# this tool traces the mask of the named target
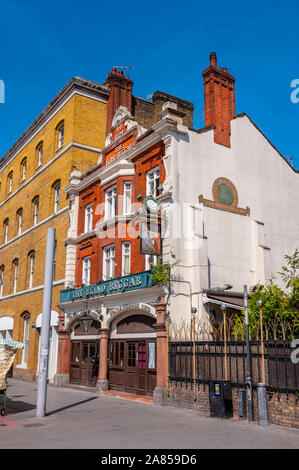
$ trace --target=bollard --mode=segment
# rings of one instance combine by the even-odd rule
[[[258,383],[257,386],[258,409],[258,424],[261,425],[269,425],[268,418],[267,395],[266,385],[263,383]]]

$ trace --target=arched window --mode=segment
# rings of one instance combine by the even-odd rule
[[[12,171],[8,174],[7,181],[7,194],[10,194],[12,192],[13,184],[13,171]]]
[[[16,293],[17,291],[18,275],[19,261],[17,258],[13,260],[13,293]]]
[[[1,265],[0,270],[0,297],[4,296],[3,295],[4,283],[4,273],[5,269],[4,265]]]
[[[59,211],[60,203],[60,192],[61,184],[60,180],[58,180],[52,185],[54,196],[54,213],[56,213]]]
[[[61,148],[63,146],[64,142],[64,121],[62,121],[57,125],[56,130],[56,136],[57,150]]]
[[[21,182],[25,181],[26,177],[27,167],[27,159],[26,157],[22,160],[21,164],[20,175],[20,180]]]
[[[4,242],[5,243],[7,243],[8,239],[9,222],[9,221],[8,217],[7,220],[6,218],[3,224],[3,232],[4,238],[3,236]]]
[[[30,315],[28,312],[24,312],[21,316],[22,316],[23,322],[23,336],[21,339],[24,345],[22,352],[22,359],[21,363],[25,368],[27,366],[28,356],[29,343],[30,323]]]
[[[17,235],[20,235],[22,232],[22,228],[23,214],[23,210],[21,207],[19,210],[18,208],[17,215]]]
[[[28,262],[29,280],[29,288],[30,290],[33,286],[34,280],[35,257],[35,253],[34,251],[30,251],[28,255]]]
[[[42,165],[43,153],[43,143],[42,141],[37,145],[36,150],[36,164],[37,164],[36,168],[38,168]]]
[[[32,201],[33,209],[33,226],[37,225],[38,221],[39,209],[39,196],[35,196]]]

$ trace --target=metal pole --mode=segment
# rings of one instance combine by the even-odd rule
[[[228,373],[227,354],[227,339],[226,320],[226,309],[224,309],[223,312],[224,330],[224,377],[225,381],[229,380],[228,379]]]
[[[247,376],[246,380],[247,390],[248,417],[249,422],[253,421],[253,405],[252,388],[251,365],[250,343],[249,336],[249,329],[248,306],[248,302],[247,285],[244,285],[244,297],[245,319],[246,342],[247,367]]]
[[[261,380],[262,378],[261,382],[264,384],[266,384],[265,365],[264,343],[263,332],[263,323],[262,310],[260,307],[260,324],[261,342]]]
[[[55,229],[51,228],[48,228],[47,233],[47,239],[46,254],[44,278],[43,306],[42,313],[41,340],[40,346],[39,369],[37,403],[36,417],[44,417],[46,412],[47,381],[48,369],[49,346],[50,324],[52,297],[53,274],[55,235]]]

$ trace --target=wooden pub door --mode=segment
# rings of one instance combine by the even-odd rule
[[[109,351],[109,389],[120,390],[130,393],[142,395],[152,395],[156,385],[156,339],[127,340],[111,340]]]
[[[98,377],[99,365],[99,342],[91,341],[71,341],[71,353],[70,376],[70,383],[86,386],[92,387],[96,386],[97,381]]]

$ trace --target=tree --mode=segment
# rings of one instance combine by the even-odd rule
[[[286,286],[286,292],[271,281],[267,287],[261,285],[255,286],[248,300],[248,312],[251,338],[260,338],[259,312],[260,308],[257,303],[258,300],[262,300],[262,309],[264,329],[264,334],[267,338],[273,336],[273,337],[294,338],[299,336],[299,251],[297,248],[293,255],[285,255],[286,262],[286,266],[282,266],[282,271],[278,273],[281,277]],[[241,317],[236,319],[233,332],[237,336],[244,335],[244,313],[243,311]]]

